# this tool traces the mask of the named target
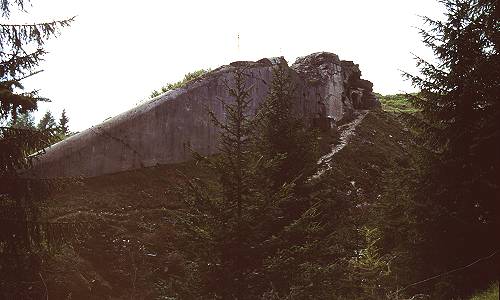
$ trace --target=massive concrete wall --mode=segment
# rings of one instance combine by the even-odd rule
[[[203,154],[212,154],[217,152],[217,130],[210,121],[208,111],[212,111],[220,119],[225,118],[221,100],[227,103],[233,101],[225,86],[233,81],[233,72],[236,67],[246,67],[246,86],[253,86],[251,92],[254,112],[265,98],[271,85],[273,70],[276,64],[281,64],[289,70],[296,87],[296,97],[293,101],[296,113],[309,121],[320,120],[330,120],[333,124],[344,121],[350,118],[354,109],[376,107],[379,101],[373,96],[371,83],[360,79],[361,72],[355,63],[340,60],[335,54],[321,52],[300,58],[289,68],[284,58],[265,59],[255,62],[237,62],[219,68],[189,83],[185,87],[170,91],[154,99],[82,132],[50,147],[33,168],[34,175],[41,178],[82,176],[89,177],[155,165],[181,162],[191,159],[190,148]]]

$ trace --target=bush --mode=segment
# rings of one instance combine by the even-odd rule
[[[210,69],[200,69],[193,72],[186,73],[183,79],[177,82],[173,83],[169,83],[157,90],[152,91],[151,95],[150,96],[151,99],[156,97],[168,91],[183,87],[189,82],[195,79],[200,77],[205,74],[211,71]]]

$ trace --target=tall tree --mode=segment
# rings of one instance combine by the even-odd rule
[[[187,189],[181,189],[189,209],[180,218],[184,225],[189,243],[180,247],[192,261],[196,262],[202,288],[199,297],[244,299],[300,297],[329,298],[334,295],[338,280],[346,269],[341,267],[352,255],[355,250],[342,240],[342,246],[334,247],[349,231],[336,225],[354,227],[344,217],[349,214],[336,211],[342,204],[331,199],[332,193],[323,189],[326,184],[305,188],[307,180],[301,180],[303,186],[298,193],[296,186],[308,163],[318,159],[308,151],[304,151],[302,156],[296,156],[294,161],[287,160],[287,156],[302,151],[301,146],[293,143],[286,145],[281,144],[280,135],[293,139],[303,134],[302,129],[294,122],[285,121],[286,117],[294,119],[292,111],[278,111],[275,106],[290,107],[293,100],[290,80],[285,71],[278,68],[274,74],[272,86],[268,100],[255,115],[251,111],[250,88],[246,85],[250,77],[244,68],[235,70],[234,79],[228,90],[234,101],[224,103],[225,119],[219,120],[211,113],[213,122],[220,129],[219,154],[212,157],[202,157],[197,154],[198,166],[203,166],[209,176],[200,178],[187,178]],[[282,123],[271,122],[272,114],[280,115]],[[293,172],[281,173],[286,165],[293,166]],[[280,125],[281,132],[273,131],[269,126]],[[314,140],[302,140],[301,143],[314,144]],[[318,187],[324,192],[311,193]],[[337,235],[334,230],[341,232]]]
[[[40,120],[38,124],[37,125],[37,129],[40,130],[55,129],[56,125],[55,120],[50,111],[48,110]]]
[[[69,123],[69,119],[66,114],[66,110],[64,108],[60,116],[58,128],[58,134],[63,138],[67,137],[70,133],[68,123]]]
[[[190,179],[188,183],[189,189],[185,197],[191,209],[190,219],[189,223],[192,231],[197,234],[192,241],[202,241],[207,246],[199,252],[200,268],[204,284],[204,295],[210,297],[216,297],[242,299],[250,296],[247,286],[253,265],[258,263],[254,256],[258,245],[253,240],[255,236],[252,231],[253,220],[262,196],[256,188],[256,161],[251,150],[252,145],[250,138],[255,128],[255,123],[250,114],[250,107],[251,101],[249,89],[246,85],[245,69],[236,69],[234,75],[234,87],[228,87],[229,92],[235,102],[229,103],[223,103],[226,114],[225,120],[220,120],[211,112],[212,119],[215,125],[220,128],[220,155],[214,158],[205,158],[197,156],[201,163],[208,168],[209,172],[217,176],[213,182],[203,183]]]
[[[281,157],[278,163],[267,170],[275,185],[281,185],[285,183],[294,183],[299,185],[317,170],[317,162],[319,158],[318,139],[318,133],[307,124],[305,124],[304,117],[299,114],[299,108],[293,106],[297,98],[295,88],[291,79],[289,67],[279,64],[273,69],[273,79],[269,94],[260,109],[262,117],[259,121],[259,130],[256,139],[256,143],[257,150],[267,159]]]
[[[17,115],[17,118],[11,118],[7,124],[8,127],[19,129],[28,129],[32,130],[36,128],[35,127],[34,116],[29,112],[24,112],[26,113],[21,113]]]
[[[435,154],[428,162],[428,167],[424,177],[422,192],[417,196],[419,205],[429,208],[426,213],[422,212],[421,231],[425,239],[422,258],[429,267],[427,271],[429,275],[445,271],[468,263],[488,254],[497,249],[500,241],[495,233],[499,229],[500,169],[500,101],[499,93],[500,81],[499,35],[500,30],[498,0],[441,0],[446,9],[446,19],[441,21],[424,18],[429,28],[421,30],[424,44],[433,50],[437,62],[433,64],[420,58],[416,57],[422,76],[406,75],[422,92],[412,100],[422,111],[426,129],[424,133],[430,148]],[[494,264],[484,263],[481,269],[472,269],[450,276],[450,282],[441,284],[446,292],[441,297],[463,294],[495,275]]]
[[[42,274],[40,272],[41,259],[40,252],[54,236],[56,224],[48,224],[40,220],[40,202],[46,194],[47,186],[40,181],[18,177],[18,171],[29,166],[36,152],[49,144],[53,137],[52,133],[31,128],[18,128],[8,125],[0,128],[0,287],[0,297],[6,299],[28,299],[39,298],[46,293]],[[12,1],[0,1],[0,8],[3,20],[0,25],[0,119],[12,119],[15,124],[20,114],[25,114],[36,110],[38,101],[46,101],[35,91],[24,91],[22,80],[40,72],[37,68],[42,58],[47,53],[43,48],[46,39],[58,36],[61,28],[69,25],[73,18],[67,20],[28,24],[7,24],[12,9],[25,10],[27,1],[20,0]]]

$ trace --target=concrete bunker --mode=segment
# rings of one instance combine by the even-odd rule
[[[48,148],[33,168],[33,175],[42,178],[67,177],[89,177],[163,164],[179,163],[191,159],[186,150],[190,148],[205,155],[217,153],[217,130],[211,123],[206,108],[210,109],[220,119],[224,118],[223,108],[218,98],[228,102],[231,98],[223,82],[232,80],[232,71],[239,66],[244,66],[250,75],[247,79],[247,85],[253,87],[251,96],[254,100],[255,108],[266,98],[272,79],[273,69],[278,63],[289,69],[297,95],[294,105],[294,113],[322,128],[331,128],[340,122],[344,122],[352,118],[355,109],[367,109],[381,106],[372,90],[373,84],[366,80],[360,79],[361,73],[359,66],[350,61],[341,61],[336,54],[325,52],[318,52],[297,59],[290,67],[284,58],[267,58],[254,62],[244,61],[236,62],[218,68],[190,82],[184,87],[170,91],[155,98],[150,101],[103,122]]]

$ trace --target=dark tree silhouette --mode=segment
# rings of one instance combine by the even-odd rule
[[[498,0],[444,0],[439,2],[446,7],[446,19],[441,21],[424,18],[428,28],[420,30],[424,44],[433,50],[436,60],[434,64],[417,57],[417,64],[420,68],[421,76],[405,74],[421,92],[411,99],[421,111],[425,127],[423,133],[430,149],[434,154],[428,161],[428,166],[421,184],[418,203],[422,207],[427,207],[427,213],[421,213],[421,231],[425,239],[422,259],[428,267],[428,274],[433,274],[466,264],[499,248],[498,227],[499,229],[500,181],[500,71],[499,34],[500,30]],[[495,263],[485,263],[478,269],[473,269],[450,277],[449,285],[441,285],[445,293],[438,297],[447,298],[466,293],[481,283],[485,284],[498,270],[493,267]]]
[[[0,25],[0,119],[13,121],[0,129],[0,299],[36,299],[46,295],[46,286],[40,270],[43,251],[57,240],[63,225],[46,223],[41,220],[40,208],[41,203],[48,191],[49,186],[40,180],[34,180],[18,177],[19,171],[30,166],[35,153],[52,142],[54,138],[52,131],[14,126],[21,115],[25,115],[36,110],[38,101],[47,101],[35,91],[24,91],[22,80],[40,72],[37,67],[46,51],[42,48],[46,40],[59,35],[60,29],[69,25],[73,19],[24,25],[7,23],[12,9],[24,11],[27,1],[20,0],[10,1],[0,1],[3,20]]]
[[[63,139],[69,135],[70,135],[70,133],[68,123],[69,123],[69,119],[66,114],[66,110],[64,108],[59,119],[59,124],[57,129],[58,133],[62,139]]]

